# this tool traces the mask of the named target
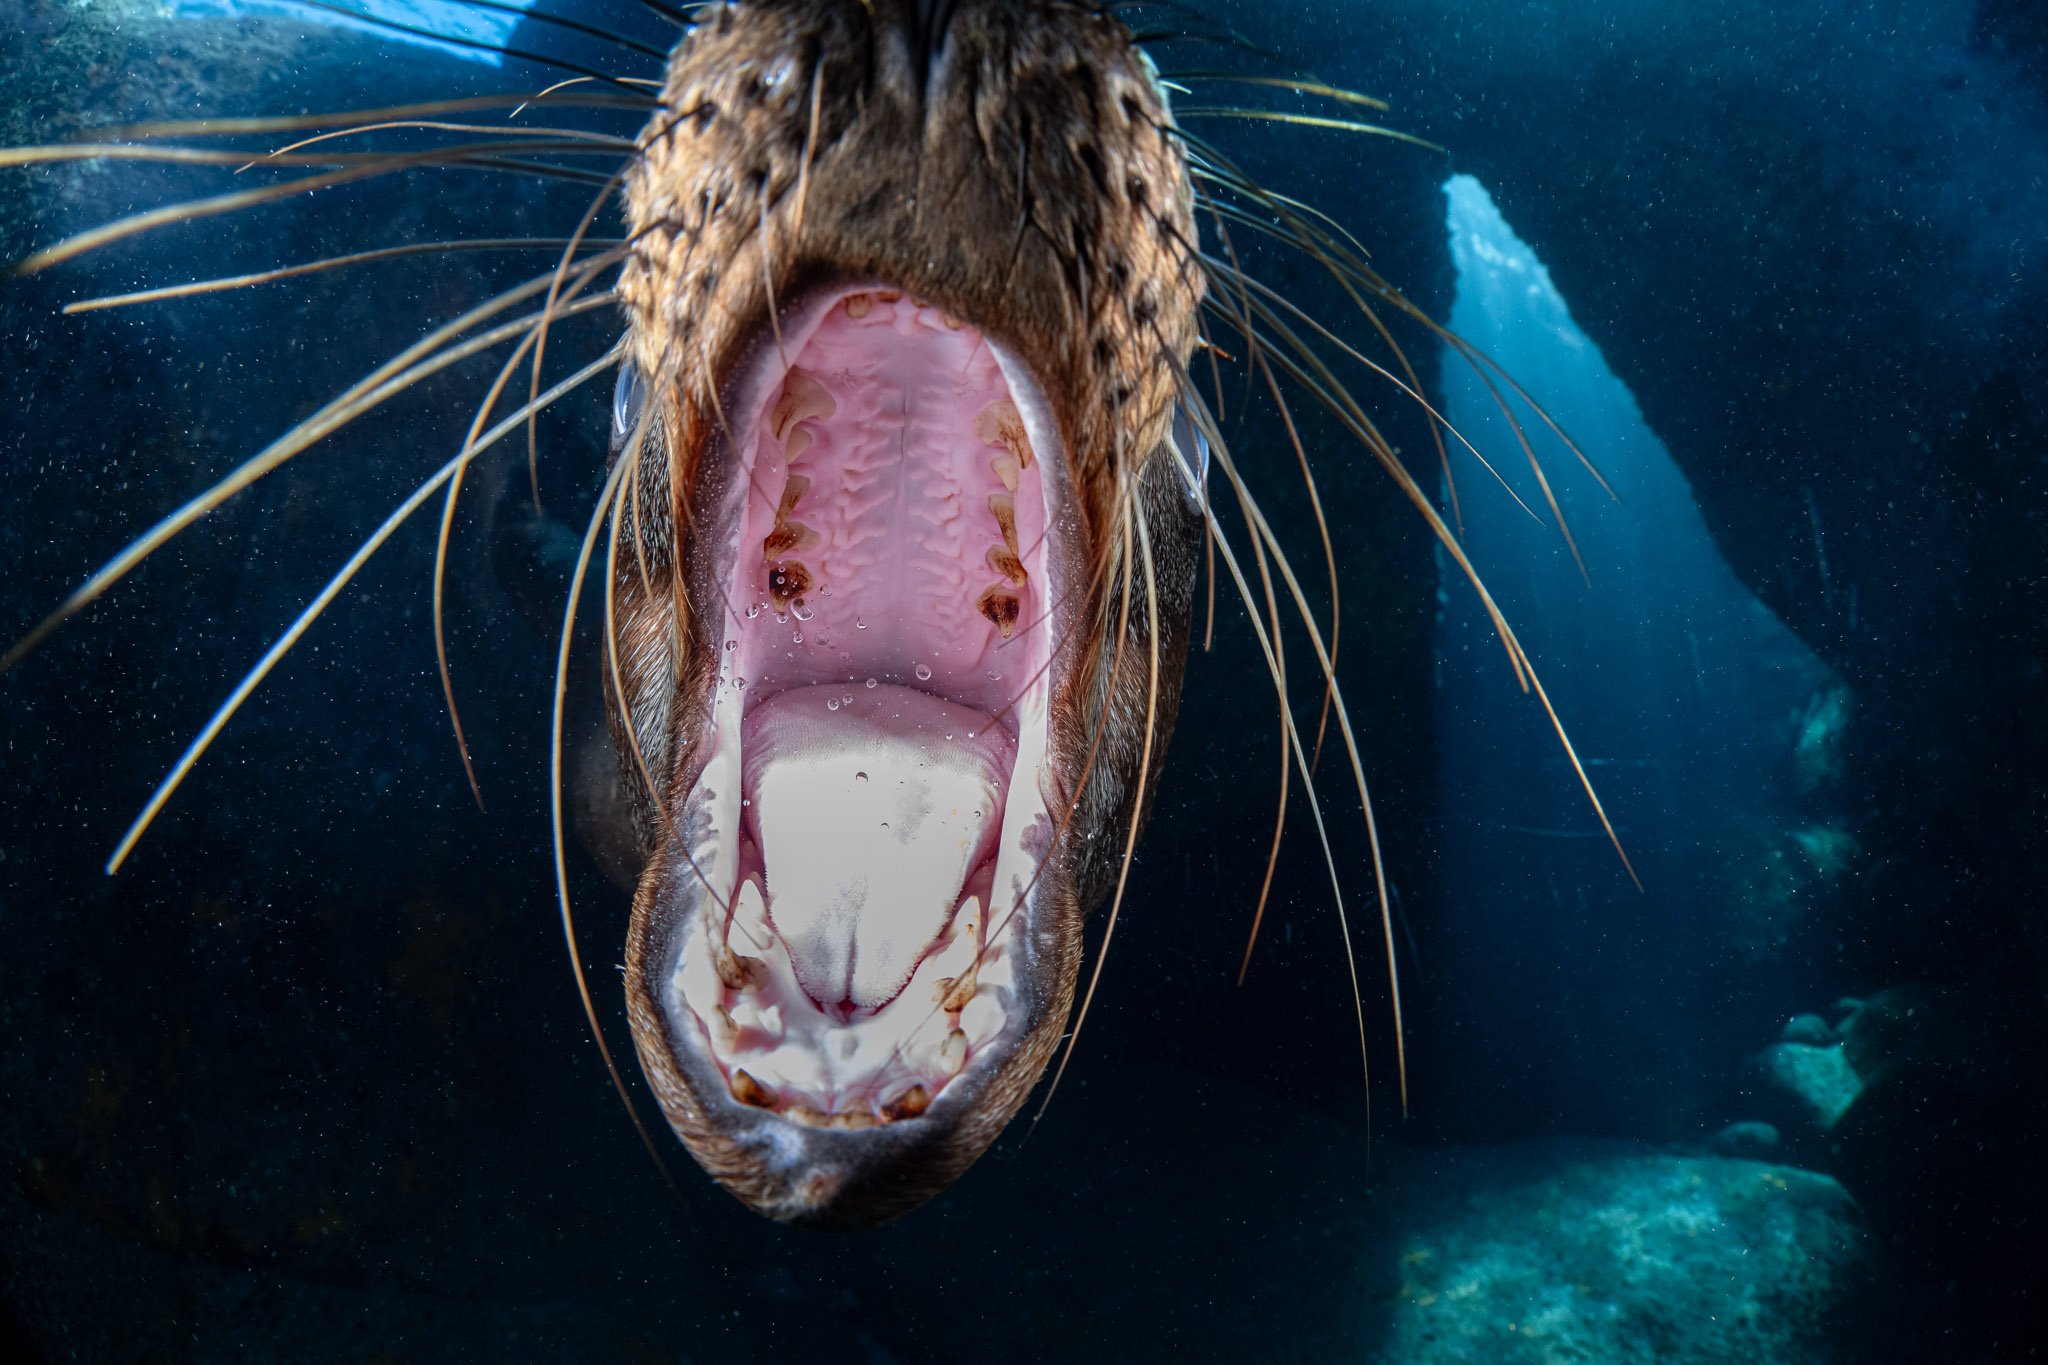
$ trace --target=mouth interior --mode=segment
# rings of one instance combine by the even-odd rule
[[[813,1126],[859,1128],[917,1117],[977,1061],[991,1063],[1020,1022],[1014,968],[1021,916],[1014,914],[1050,841],[1040,782],[1050,652],[1048,538],[1054,485],[1037,453],[1057,446],[1030,388],[1021,407],[1008,377],[1021,375],[978,330],[896,290],[865,287],[829,296],[771,346],[735,441],[746,484],[727,581],[714,754],[698,784],[715,816],[717,855],[705,863],[714,893],[678,954],[670,989],[737,1100]]]

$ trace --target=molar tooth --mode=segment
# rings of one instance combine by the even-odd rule
[[[721,1005],[714,1005],[711,1016],[706,1022],[714,1042],[719,1048],[729,1051],[734,1049],[738,1039],[738,1026],[728,1011]]]
[[[882,1106],[881,1115],[884,1120],[892,1122],[921,1115],[929,1107],[930,1099],[924,1086],[920,1084],[912,1086],[895,1099]]]
[[[789,430],[794,424],[808,418],[829,416],[836,411],[836,401],[818,380],[798,369],[791,368],[786,376],[783,390],[770,412],[771,430],[776,439],[785,440]]]
[[[1017,592],[1007,584],[996,584],[984,589],[977,602],[977,608],[983,616],[996,626],[1003,639],[1007,640],[1013,636],[1021,615],[1021,599]]]
[[[977,993],[978,961],[958,977],[941,983],[945,988],[942,993],[935,986],[935,996],[940,1007],[945,1013],[957,1013]]]
[[[764,557],[772,561],[790,552],[810,548],[819,543],[819,538],[812,529],[799,522],[779,522],[763,542]]]
[[[947,1076],[957,1075],[964,1065],[968,1048],[967,1038],[964,1032],[956,1028],[950,1031],[940,1049],[938,1059],[941,1068]]]
[[[989,568],[1003,575],[1016,587],[1021,588],[1028,582],[1028,574],[1019,556],[1007,546],[989,546],[985,559]]]
[[[1009,492],[1014,493],[1018,487],[1020,475],[1020,467],[1017,457],[1007,452],[990,459],[990,466]],[[790,458],[795,458],[793,453]]]
[[[1001,445],[1017,458],[1020,469],[1029,469],[1035,460],[1026,429],[1015,403],[1005,398],[983,410],[974,420],[973,429],[977,437],[987,443]]]
[[[829,1126],[830,1117],[806,1103],[799,1101],[790,1103],[782,1112],[784,1117],[808,1127],[821,1128]]]
[[[735,1099],[744,1104],[754,1107],[770,1109],[775,1108],[775,1098],[772,1092],[762,1085],[743,1068],[733,1073],[730,1083],[730,1089]],[[960,1035],[962,1042],[962,1052],[964,1057],[964,1035]]]
[[[1008,493],[992,493],[988,499],[988,507],[1000,527],[1006,548],[1014,555],[1019,553],[1014,497]]]
[[[851,1131],[858,1131],[878,1126],[878,1120],[872,1113],[862,1110],[845,1111],[830,1115],[830,1123],[833,1128]]]
[[[875,300],[867,293],[857,293],[848,296],[844,302],[845,310],[849,317],[857,320],[867,317],[872,309]]]

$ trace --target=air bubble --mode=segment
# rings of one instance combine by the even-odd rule
[[[867,773],[863,771],[857,771],[855,775],[856,781],[865,782],[869,779]]]
[[[878,680],[873,677],[869,677],[866,681],[865,685],[868,689],[872,689],[876,688],[878,684]]]
[[[791,613],[799,622],[811,620],[816,611],[807,604],[803,598],[799,597],[792,604]]]
[[[914,672],[919,681],[929,681],[932,676],[932,670],[928,665],[921,663],[916,665]]]
[[[827,705],[828,711],[836,712],[840,707],[841,703],[839,699],[835,698],[827,698]]]

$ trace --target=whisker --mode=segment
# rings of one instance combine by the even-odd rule
[[[586,142],[629,153],[635,149],[635,143],[630,139],[588,130],[522,126],[468,124],[426,120],[403,120],[364,124],[331,131],[299,140],[249,161],[237,169],[237,174],[258,165],[274,162],[280,157],[316,144],[365,132],[400,130],[448,131],[506,137],[526,137],[544,135],[572,141]]]
[[[1162,79],[1185,81],[1213,81],[1283,89],[1307,95],[1325,98],[1370,108],[1384,112],[1391,107],[1386,101],[1344,88],[1311,81],[1282,77],[1264,76],[1217,70],[1162,72]]]
[[[457,4],[472,8],[514,15],[519,18],[582,34],[635,53],[665,61],[668,54],[665,50],[600,27],[534,9],[503,3],[498,0],[452,0]]]
[[[479,452],[489,447],[526,417],[524,409],[498,425],[472,449],[456,456],[419,487],[386,518],[235,688],[160,785],[118,845],[105,867],[108,876],[116,873],[159,812],[233,715],[381,546],[443,485]],[[552,388],[541,401],[551,404],[616,361],[620,347]]]
[[[576,62],[488,42],[451,35],[373,15],[325,0],[298,0],[303,4],[345,16],[362,23],[465,49],[488,52],[572,72],[593,80],[630,89],[626,82],[611,74]]]
[[[1379,136],[1440,152],[1447,151],[1444,147],[1414,135],[1380,125],[1320,116],[1233,106],[1194,106],[1175,109],[1175,118],[1204,117],[1223,117],[1254,121],[1262,121]]]
[[[210,136],[237,136],[260,133],[285,132],[503,108],[520,108],[543,103],[551,107],[640,111],[658,106],[658,100],[642,96],[582,94],[566,98],[553,98],[553,91],[594,78],[585,76],[562,81],[535,94],[497,94],[349,111],[333,111],[298,115],[158,121],[96,127],[85,132],[100,139],[141,140],[163,137]],[[627,85],[660,84],[621,78]]]
[[[568,245],[569,238],[498,238],[416,243],[380,248],[247,274],[66,303],[62,311],[66,315],[233,290],[346,267],[414,255],[482,251],[552,250]],[[590,239],[584,244],[594,250],[622,245],[622,239]]]

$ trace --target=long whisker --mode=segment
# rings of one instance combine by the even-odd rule
[[[1281,77],[1262,76],[1225,71],[1200,70],[1163,73],[1161,79],[1181,81],[1204,80],[1282,89],[1366,107],[1385,112],[1391,107],[1386,101],[1347,89],[1310,81]]]
[[[568,60],[514,48],[504,44],[486,42],[447,34],[419,26],[409,25],[323,0],[299,0],[303,4],[345,16],[362,23],[465,49],[488,52],[572,72],[600,82],[629,89],[633,88],[627,82],[609,73]]]
[[[466,7],[514,15],[522,20],[536,22],[579,33],[635,53],[665,61],[668,53],[664,50],[609,30],[568,18],[533,9],[502,3],[498,0],[453,0]]]
[[[524,409],[498,425],[473,448],[455,456],[400,504],[359,548],[231,693],[160,785],[118,845],[105,867],[108,875],[116,873],[148,827],[232,716],[383,544],[410,516],[474,457],[524,420]],[[618,348],[552,388],[540,401],[550,403],[573,390],[617,360]]]
[[[285,116],[158,121],[96,127],[86,131],[100,139],[143,140],[162,137],[230,136],[293,131],[502,108],[522,108],[533,103],[554,107],[640,111],[656,106],[658,101],[649,97],[583,94],[555,99],[554,92],[567,86],[588,81],[591,77],[578,77],[555,84],[535,94],[498,94],[350,111],[337,111]],[[659,84],[625,79],[627,85]]]
[[[0,658],[0,674],[15,665],[58,626],[98,598],[157,549],[192,524],[317,441],[433,373],[531,328],[533,316],[500,326],[460,344],[433,353],[448,339],[542,289],[548,277],[541,277],[503,293],[440,328],[384,364],[231,473],[163,519],[119,553]],[[578,302],[576,311],[588,311],[615,300],[611,290]]]
[[[601,207],[610,196],[625,172],[627,166],[623,165],[606,179],[602,188],[583,214],[562,255],[550,283],[549,292],[535,336],[533,361],[530,367],[530,397],[538,392],[549,326],[556,309],[559,295],[578,246]],[[528,463],[534,503],[537,513],[541,507],[538,484],[537,461],[537,417],[530,417],[527,425]]]
[[[562,809],[562,764],[564,717],[569,662],[576,612],[595,542],[609,506],[616,497],[625,465],[623,461],[614,464],[596,505],[580,550],[565,608],[554,687],[551,740],[551,821],[556,883],[566,945],[576,983],[593,1038],[616,1091],[644,1145],[672,1190],[680,1192],[633,1103],[606,1041],[595,1010],[576,935],[568,887]],[[620,344],[600,364],[615,364],[625,348]]]
[[[1175,111],[1176,119],[1195,117],[1224,117],[1255,121],[1266,121],[1385,137],[1439,152],[1447,151],[1443,147],[1420,137],[1381,125],[1327,117],[1253,108],[1221,106],[1178,107]]]
[[[238,174],[256,166],[276,162],[278,158],[317,144],[366,132],[398,130],[450,131],[513,138],[547,136],[630,153],[636,146],[631,139],[584,129],[534,127],[526,125],[485,125],[426,120],[397,120],[358,125],[330,131],[302,139],[250,160],[236,169]]]
[[[414,243],[363,251],[259,272],[78,301],[65,305],[61,312],[67,315],[233,290],[356,265],[414,255],[482,251],[552,250],[568,245],[569,238],[497,238]],[[584,245],[594,250],[622,245],[618,239],[587,239]]]

